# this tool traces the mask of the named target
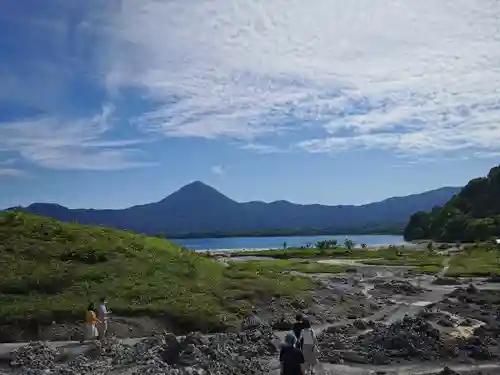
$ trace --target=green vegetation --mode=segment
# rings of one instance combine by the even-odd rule
[[[331,239],[333,240],[326,240],[318,241],[315,245],[316,248],[320,250],[332,249],[336,247],[337,247],[338,241],[335,239]]]
[[[293,271],[304,273],[342,273],[347,271],[349,267],[338,265],[318,263],[314,261],[288,260],[281,260],[272,259],[268,260],[233,261],[231,264],[232,269],[243,272],[257,272],[259,273],[269,271],[277,273],[286,273]]]
[[[405,266],[409,266],[428,267],[427,271],[440,268],[444,260],[444,256],[436,253],[430,253],[422,251],[408,250],[401,250],[401,248],[393,247],[386,249],[382,249],[378,251],[372,251],[378,255],[378,258],[372,255],[372,259],[366,258],[361,262],[365,264],[378,265]]]
[[[463,277],[484,276],[488,276],[500,274],[500,258],[499,260],[500,251],[497,247],[492,245],[491,246],[467,245],[461,253],[457,254],[451,259],[449,268],[445,276],[454,277]]]
[[[363,264],[380,265],[410,266],[428,267],[429,273],[433,269],[439,269],[445,257],[437,253],[424,251],[408,250],[403,247],[389,246],[389,247],[376,250],[358,249],[354,249],[350,251],[344,247],[337,247],[329,249],[307,248],[291,248],[283,250],[243,251],[233,253],[233,256],[250,256],[267,257],[277,259],[348,259],[358,261]]]
[[[351,240],[346,238],[344,242],[344,245],[348,252],[350,253],[354,249],[355,245],[354,241]]]
[[[412,269],[410,270],[410,274],[416,274],[414,275],[425,274],[435,274],[439,272],[441,270],[442,266],[434,265],[421,265],[417,267],[419,268]]]
[[[219,329],[232,322],[252,305],[272,296],[288,299],[303,298],[315,285],[307,278],[284,274],[282,265],[273,267],[258,267],[259,272],[255,272],[255,264],[245,265],[235,262],[228,266],[179,247],[166,240],[103,227],[65,223],[39,216],[11,211],[0,213],[0,261],[2,272],[0,276],[0,324],[18,323],[33,321],[43,324],[47,322],[82,319],[84,310],[89,300],[96,300],[101,296],[107,296],[114,314],[124,316],[145,316],[164,317],[178,326],[191,329],[210,330]],[[296,265],[297,269],[307,269],[308,265]]]
[[[455,196],[442,207],[436,207],[430,212],[418,212],[412,215],[404,231],[405,240],[428,239],[433,239],[438,241],[449,242],[459,241],[464,242],[484,241],[494,237],[500,237],[500,165],[491,169],[487,177],[473,179]]]
[[[336,247],[327,249],[311,248],[290,248],[284,249],[255,250],[245,251],[236,251],[232,252],[232,256],[242,257],[246,256],[259,257],[265,257],[279,259],[287,259],[300,258],[304,259],[313,258],[327,258],[336,255],[340,256],[345,253],[345,249],[342,247]]]

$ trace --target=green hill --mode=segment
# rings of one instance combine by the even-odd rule
[[[500,237],[500,166],[496,166],[490,170],[487,177],[473,179],[456,195],[449,200],[443,207],[436,207],[430,212],[418,212],[412,215],[404,231],[405,240],[430,239],[441,241],[460,241],[467,242],[488,240],[493,237]]]
[[[309,280],[266,269],[255,270],[235,265],[226,266],[207,257],[179,247],[166,240],[109,228],[66,223],[40,216],[12,211],[0,213],[0,326],[17,324],[22,326],[34,321],[40,325],[81,319],[89,300],[97,301],[100,296],[107,296],[113,315],[163,317],[175,326],[209,331],[221,329],[235,322],[238,315],[246,310],[253,304],[265,303],[273,296],[293,299],[314,286]]]

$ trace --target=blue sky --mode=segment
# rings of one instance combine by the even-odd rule
[[[351,0],[347,2],[315,1],[314,6],[301,0],[210,0],[128,0],[21,1],[3,0],[0,9],[0,208],[39,201],[54,202],[71,207],[117,208],[159,200],[190,181],[202,180],[238,201],[287,199],[298,203],[359,204],[441,187],[462,185],[473,177],[485,175],[500,159],[500,4],[494,0],[416,1],[408,0]]]

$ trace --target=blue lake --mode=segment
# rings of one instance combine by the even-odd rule
[[[212,250],[219,249],[223,250],[240,249],[259,249],[282,248],[285,241],[288,247],[298,247],[310,244],[314,245],[317,241],[329,239],[337,239],[340,245],[344,242],[346,237],[354,241],[356,245],[365,244],[369,245],[404,244],[405,242],[402,236],[390,235],[352,235],[347,234],[343,235],[321,236],[294,236],[272,237],[242,237],[220,238],[179,239],[173,239],[172,241],[192,250]]]

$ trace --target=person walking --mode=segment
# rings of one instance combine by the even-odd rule
[[[263,323],[261,319],[258,317],[258,313],[257,309],[253,308],[252,309],[252,310],[246,314],[243,320],[242,321],[242,325],[241,330],[243,331],[247,330],[256,329],[260,327]]]
[[[304,357],[301,351],[295,345],[297,341],[294,332],[288,332],[285,337],[284,342],[280,351],[279,359],[280,363],[281,375],[305,375],[304,362]]]
[[[303,318],[304,318],[302,314],[300,313],[299,312],[296,316],[296,320],[294,324],[293,325],[292,330],[295,335],[296,339],[296,345],[300,350],[300,340],[299,342],[301,332],[304,327]]]
[[[85,331],[83,343],[86,340],[93,340],[98,336],[98,332],[96,326],[100,321],[99,320],[96,315],[95,311],[95,307],[94,303],[90,303],[88,306],[85,316]]]
[[[310,324],[310,320],[304,317],[303,322],[303,328],[301,332],[299,340],[304,358],[305,361],[306,371],[308,371],[310,375],[314,374],[314,368],[317,363],[317,339],[314,331]]]
[[[102,340],[105,338],[108,328],[108,314],[109,312],[106,305],[106,298],[102,297],[99,302],[98,311],[98,316],[99,322],[97,325],[98,332],[99,336],[99,339]]]

